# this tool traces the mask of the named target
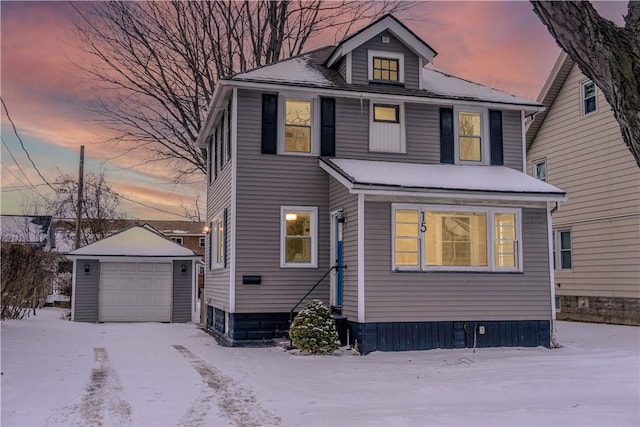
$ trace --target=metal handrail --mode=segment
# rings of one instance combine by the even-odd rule
[[[319,279],[315,285],[304,295],[290,311],[289,325],[292,325],[291,324],[293,320],[293,314],[297,307],[312,293],[315,289],[329,274],[332,270],[340,268],[346,269],[348,267],[345,265],[342,266],[334,265],[323,275],[321,279]]]

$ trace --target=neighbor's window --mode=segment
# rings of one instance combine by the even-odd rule
[[[463,111],[457,111],[457,137],[458,159],[463,162],[482,162],[483,160],[482,115],[480,112]]]
[[[543,160],[541,161],[534,162],[534,170],[535,178],[545,182],[547,181],[547,168],[546,161]]]
[[[429,270],[518,271],[521,265],[518,244],[520,232],[519,209],[465,208],[445,206],[417,206],[409,208],[402,205],[394,205],[393,265],[396,270]]]
[[[202,238],[199,238],[199,247],[205,247],[206,241],[204,237],[200,237]]]
[[[312,102],[309,100],[285,99],[285,104],[284,148],[285,152],[311,153],[312,149]]]
[[[182,237],[170,237],[170,239],[176,243],[180,244],[181,245],[183,244],[183,240]]]
[[[581,84],[582,105],[582,109],[583,115],[587,115],[596,111],[597,110],[596,97],[596,87],[593,81],[588,81]]]
[[[317,267],[317,207],[281,207],[281,267]]]
[[[559,258],[560,269],[572,269],[572,254],[571,235],[571,231],[566,230],[558,232],[559,242]]]

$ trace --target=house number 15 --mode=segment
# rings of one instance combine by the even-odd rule
[[[424,233],[427,229],[425,219],[425,213],[423,212],[421,212],[422,216],[422,221],[420,227],[420,231]]]

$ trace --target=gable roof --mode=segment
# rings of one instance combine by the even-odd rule
[[[437,55],[436,51],[419,37],[405,25],[392,15],[388,14],[341,41],[335,48],[331,55],[327,60],[326,65],[330,67],[336,64],[338,60],[357,48],[372,38],[386,30],[390,31],[397,38],[407,46],[412,51],[417,55],[429,62]]]
[[[547,115],[549,110],[554,102],[560,91],[575,62],[568,56],[566,52],[562,51],[561,52],[537,99],[545,108],[543,111],[537,113],[534,117],[532,121],[528,122],[526,132],[526,150],[530,148]]]
[[[164,237],[151,227],[145,224],[144,226],[134,225],[110,236],[81,248],[69,252],[68,255],[75,256],[122,256],[145,257],[167,257],[171,258],[182,257],[201,257],[197,253]]]
[[[0,233],[3,241],[9,241],[19,243],[24,243],[33,245],[43,247],[48,243],[55,245],[54,241],[49,242],[52,233],[51,232],[52,217],[44,215],[2,215],[0,219]]]
[[[329,159],[320,158],[320,167],[348,188],[353,193],[365,193],[391,195],[426,195],[457,199],[467,197],[489,199],[516,200],[561,201],[565,199],[565,192],[551,185],[511,168],[503,166],[481,166],[438,164],[427,164],[333,158]]]

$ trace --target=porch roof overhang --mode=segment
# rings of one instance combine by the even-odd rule
[[[350,193],[377,196],[435,197],[441,199],[474,199],[523,202],[561,202],[566,200],[566,193],[558,188],[516,170],[502,166],[486,166],[410,163],[331,158],[319,158],[320,167],[348,189]]]

